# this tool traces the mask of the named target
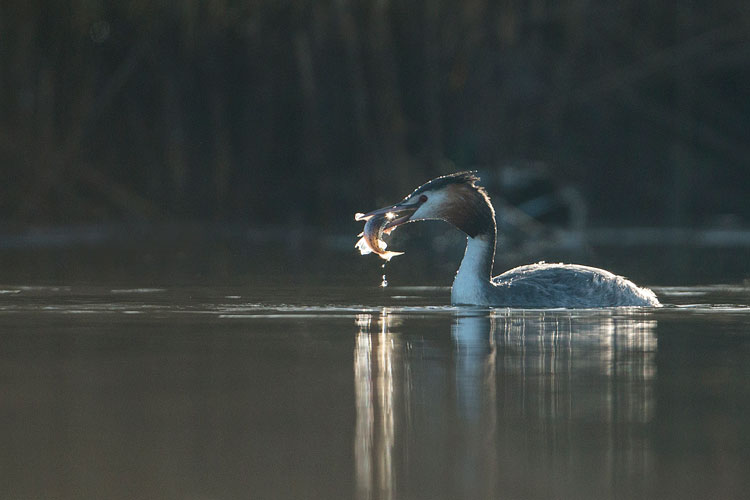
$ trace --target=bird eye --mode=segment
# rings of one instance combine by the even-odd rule
[[[419,202],[422,203],[426,202],[428,199],[428,197],[426,195],[422,194],[419,199]]]

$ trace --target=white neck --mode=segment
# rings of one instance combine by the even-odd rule
[[[489,305],[488,293],[491,288],[490,282],[495,252],[495,235],[477,235],[475,238],[468,237],[465,254],[455,277],[451,292],[451,304]]]

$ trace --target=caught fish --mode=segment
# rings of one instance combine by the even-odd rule
[[[374,215],[359,213],[355,214],[355,220],[359,221],[364,220],[366,223],[363,232],[359,234],[360,238],[355,246],[360,252],[363,255],[371,253],[375,253],[386,261],[390,261],[392,257],[403,254],[403,252],[387,251],[387,244],[382,238],[383,233],[389,233],[391,229],[385,229],[385,226],[394,219],[395,214],[388,212]]]

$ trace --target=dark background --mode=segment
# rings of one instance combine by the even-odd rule
[[[750,3],[739,1],[505,1],[282,1],[16,1],[0,3],[0,227],[7,247],[27,244],[11,239],[35,229],[172,223],[287,231],[292,228],[345,236],[357,229],[351,214],[396,201],[427,179],[461,168],[493,173],[509,165],[543,165],[553,182],[576,187],[586,205],[590,227],[748,228],[750,217],[750,145]],[[267,233],[245,233],[252,243]]]

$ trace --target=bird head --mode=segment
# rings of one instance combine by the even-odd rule
[[[389,233],[395,228],[407,223],[423,220],[445,220],[472,237],[484,234],[494,236],[495,226],[495,214],[486,191],[475,183],[479,180],[475,172],[470,171],[451,174],[436,178],[420,186],[398,203],[366,214],[362,218],[385,215],[390,221],[384,226],[384,232]]]

